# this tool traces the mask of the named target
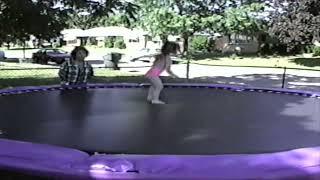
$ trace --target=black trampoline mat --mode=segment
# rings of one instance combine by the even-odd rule
[[[63,146],[90,152],[137,154],[177,154],[181,155],[190,154],[212,155],[219,154],[266,153],[284,151],[299,148],[320,146],[320,103],[318,99],[298,96],[251,92],[235,92],[223,90],[188,88],[167,88],[163,91],[162,98],[169,103],[165,105],[151,105],[146,102],[147,89],[141,88],[115,88],[109,89],[77,90],[42,92],[0,97],[0,129],[3,133],[0,137],[9,139]]]

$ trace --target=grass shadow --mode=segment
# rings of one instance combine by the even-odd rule
[[[315,67],[320,66],[320,58],[293,58],[295,59],[290,59],[291,62],[293,62],[298,65],[301,65],[309,67]]]
[[[259,56],[255,54],[243,54],[239,55],[228,53],[226,54],[218,52],[193,52],[189,54],[191,59],[196,61],[199,60],[203,60],[207,59],[214,60],[222,60],[219,58],[234,58],[238,59],[247,58],[255,58]],[[271,58],[268,56],[263,56],[263,58],[267,59]]]
[[[3,60],[0,61],[2,62],[11,63],[15,63],[19,62],[19,58],[6,58]]]
[[[200,52],[193,52],[191,53],[190,54],[190,58],[192,58],[194,60],[202,60],[207,59],[216,60],[220,60],[217,58],[221,57],[225,57],[221,54],[217,53]]]
[[[50,85],[57,84],[59,83],[59,79],[57,78],[33,78],[29,77],[31,78],[12,78],[0,79],[0,89],[13,87],[24,86],[33,86]]]

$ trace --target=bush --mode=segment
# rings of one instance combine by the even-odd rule
[[[316,56],[320,56],[320,47],[316,46],[314,46],[313,49],[313,55]]]
[[[109,38],[111,37],[105,39],[105,47],[108,48],[113,48],[114,46],[114,38]]]
[[[126,49],[126,45],[123,39],[122,38],[120,39],[121,38],[117,39],[114,43],[114,47],[117,48],[122,49]]]
[[[209,49],[209,45],[208,38],[204,36],[194,36],[191,41],[191,49],[197,51],[207,51]]]
[[[274,43],[276,44],[272,44],[270,47],[271,52],[275,55],[291,55],[291,54],[288,50],[287,45],[279,43]]]

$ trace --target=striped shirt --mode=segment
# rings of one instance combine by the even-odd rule
[[[73,63],[69,61],[65,61],[61,66],[59,71],[59,75],[61,82],[61,84],[66,85],[73,85],[86,84],[88,80],[89,79],[94,75],[92,66],[87,62],[85,62],[81,64],[78,65]]]

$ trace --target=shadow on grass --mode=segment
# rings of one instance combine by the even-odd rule
[[[19,58],[7,58],[5,59],[0,61],[1,62],[11,63],[15,63],[19,62]]]
[[[0,79],[0,89],[5,88],[15,87],[20,86],[33,86],[50,85],[57,84],[59,83],[59,79],[57,78],[10,78],[6,79]]]
[[[315,67],[320,66],[320,58],[296,58],[289,60],[295,63],[295,64],[302,65],[308,67]]]
[[[192,81],[197,82],[197,81],[203,83],[223,84],[241,86],[250,87],[273,88],[282,88],[283,79],[282,74],[246,74],[244,75],[237,75],[229,77],[219,76],[206,76],[194,78]],[[308,77],[295,75],[287,74],[284,83],[284,87],[290,89],[304,90],[313,91],[319,92],[320,88],[319,79],[320,81],[320,76],[316,77]]]
[[[220,60],[220,58],[235,58],[239,59],[244,58],[254,58],[259,56],[255,54],[245,54],[241,55],[229,54],[225,54],[217,52],[194,52],[190,54],[190,58],[196,61],[199,60],[203,60],[207,59],[214,60]],[[271,57],[266,56],[264,58],[268,59]]]
[[[207,59],[216,60],[220,60],[217,58],[222,57],[226,57],[223,55],[218,53],[214,53],[198,52],[192,52],[194,53],[190,53],[190,58],[194,60],[202,60]]]

